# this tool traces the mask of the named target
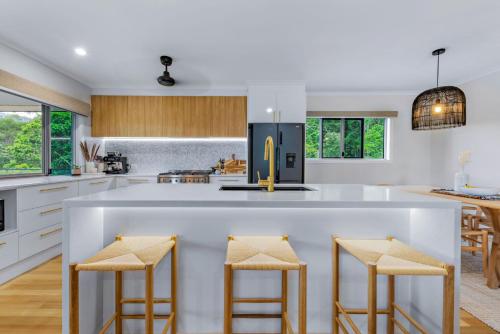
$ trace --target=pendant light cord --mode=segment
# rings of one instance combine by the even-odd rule
[[[439,80],[440,64],[440,55],[438,52],[437,59],[437,73],[436,86],[438,89],[439,85]]]

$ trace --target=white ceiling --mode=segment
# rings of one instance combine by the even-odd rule
[[[0,41],[18,49],[94,88],[117,88],[140,89],[160,88],[155,79],[163,70],[159,60],[159,55],[166,54],[175,58],[170,72],[178,82],[178,88],[205,87],[219,88],[244,86],[247,80],[305,80],[308,91],[352,91],[417,90],[432,87],[435,81],[435,59],[430,54],[433,49],[445,47],[449,50],[441,59],[443,84],[457,84],[500,69],[500,1],[495,0],[225,0],[18,0],[0,0]],[[72,49],[77,46],[84,46],[89,54],[83,58],[75,56]]]

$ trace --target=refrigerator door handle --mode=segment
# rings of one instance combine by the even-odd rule
[[[279,145],[282,145],[283,143],[283,133],[284,132],[280,131],[279,136]]]

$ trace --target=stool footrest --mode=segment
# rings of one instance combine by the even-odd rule
[[[166,334],[170,328],[175,317],[175,312],[172,312],[169,317],[162,331],[162,334]]]
[[[428,334],[428,332],[413,318],[403,309],[398,305],[395,302],[393,305],[395,309],[396,310],[405,318],[409,321],[409,323],[413,325],[420,333],[424,334]]]
[[[123,319],[145,319],[145,314],[124,314],[120,317]],[[170,316],[170,314],[155,314],[153,315],[154,319],[168,319]]]
[[[123,298],[125,299],[121,299],[121,304],[143,304],[145,303],[145,299],[143,298]],[[172,302],[171,298],[154,298],[153,304],[167,303],[171,303]]]
[[[238,314],[232,314],[232,318],[247,318],[254,319],[265,318],[269,319],[278,318],[282,318],[282,314],[276,314],[258,313],[242,313]]]
[[[102,328],[99,332],[99,334],[104,334],[109,328],[113,322],[114,321],[116,320],[117,315],[115,312],[106,322]]]
[[[233,298],[233,303],[282,303],[282,298]]]
[[[368,310],[367,309],[359,308],[344,308],[345,312],[349,314],[368,314]],[[390,311],[387,309],[378,309],[377,312],[377,314],[390,314]]]

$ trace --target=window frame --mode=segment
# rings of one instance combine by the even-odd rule
[[[47,176],[51,175],[51,167],[50,169],[51,161],[51,122],[50,115],[52,108],[56,108],[62,111],[70,112],[72,115],[72,126],[71,130],[72,146],[72,160],[75,161],[76,154],[75,145],[76,129],[75,124],[76,118],[74,112],[52,105],[6,90],[0,89],[0,93],[4,93],[16,96],[28,100],[41,104],[42,144],[41,157],[42,161],[41,165],[42,173],[30,173],[10,174],[0,175],[0,179],[17,178]]]
[[[315,118],[319,119],[319,128],[321,132],[319,135],[318,158],[306,158],[307,161],[312,162],[347,162],[351,161],[368,162],[386,162],[390,161],[389,144],[390,146],[389,135],[391,125],[389,117],[319,117],[309,116],[306,118]],[[365,157],[365,118],[379,118],[384,120],[383,152],[383,158],[369,158]],[[340,139],[340,150],[341,152],[340,157],[324,157],[323,152],[324,145],[323,140],[323,120],[341,120],[340,130],[341,128]],[[361,145],[361,157],[345,157],[344,145],[345,141],[345,120],[360,120],[362,128]]]

